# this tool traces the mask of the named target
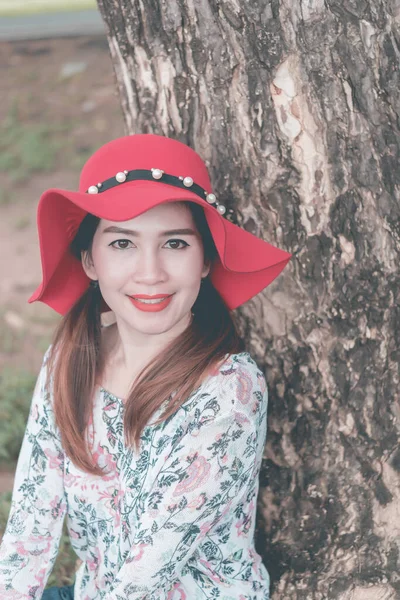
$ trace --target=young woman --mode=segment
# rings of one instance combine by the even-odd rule
[[[224,216],[226,211],[212,192],[207,170],[201,158],[185,144],[161,136],[142,134],[116,139],[99,149],[84,166],[78,192],[53,189],[44,193],[39,203],[38,221],[43,281],[29,301],[40,300],[63,315],[39,375],[17,467],[10,514],[0,550],[0,597],[4,600],[40,599],[91,600],[268,600],[269,575],[253,545],[259,473],[266,436],[267,392],[264,375],[242,345],[229,312],[265,288],[283,269],[291,255],[237,227]],[[72,546],[81,561],[74,585],[43,590],[55,560],[65,515]]]

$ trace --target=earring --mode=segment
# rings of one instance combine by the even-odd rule
[[[96,280],[91,280],[90,283],[90,287],[92,287],[94,289],[98,289],[99,287],[99,282]]]

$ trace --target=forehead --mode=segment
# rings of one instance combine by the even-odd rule
[[[101,219],[99,225],[99,229],[103,230],[110,225],[116,225],[120,227],[129,228],[137,230],[146,229],[156,230],[161,229],[183,227],[191,227],[196,229],[193,217],[189,208],[182,202],[171,202],[164,203],[152,208],[136,217],[125,221],[110,221],[105,219]]]

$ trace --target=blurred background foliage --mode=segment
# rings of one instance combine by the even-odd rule
[[[19,117],[18,110],[18,102],[15,98],[6,117],[0,127],[0,171],[7,174],[12,182],[20,182],[26,180],[35,172],[52,171],[56,165],[57,153],[63,146],[58,134],[68,131],[67,124],[55,125],[50,125],[46,123],[36,123],[24,124]]]
[[[14,474],[29,412],[34,387],[44,353],[50,343],[54,329],[60,317],[48,307],[40,303],[28,304],[27,300],[41,280],[40,258],[36,227],[36,209],[41,193],[50,186],[76,190],[82,165],[97,147],[124,133],[123,119],[116,91],[107,41],[103,34],[51,39],[0,41],[0,66],[8,75],[0,79],[0,186],[0,323],[0,539],[4,532],[10,509]],[[73,582],[78,560],[71,547],[65,522],[57,560],[46,587],[67,585]],[[0,15],[22,12],[33,13],[48,10],[49,0],[0,0]],[[65,2],[51,0],[51,10],[82,9],[97,6],[93,0],[69,0]]]
[[[35,377],[30,373],[23,370],[12,370],[4,368],[0,376],[0,466],[9,465],[17,461],[29,411],[32,394],[35,383]]]

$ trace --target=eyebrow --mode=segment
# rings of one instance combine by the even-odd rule
[[[128,235],[134,237],[138,237],[141,235],[140,232],[128,229],[118,227],[114,226],[111,226],[104,229],[103,233],[114,233]],[[176,229],[159,232],[159,236],[176,235],[196,235],[196,233],[193,229],[189,228],[183,228],[181,229]]]

